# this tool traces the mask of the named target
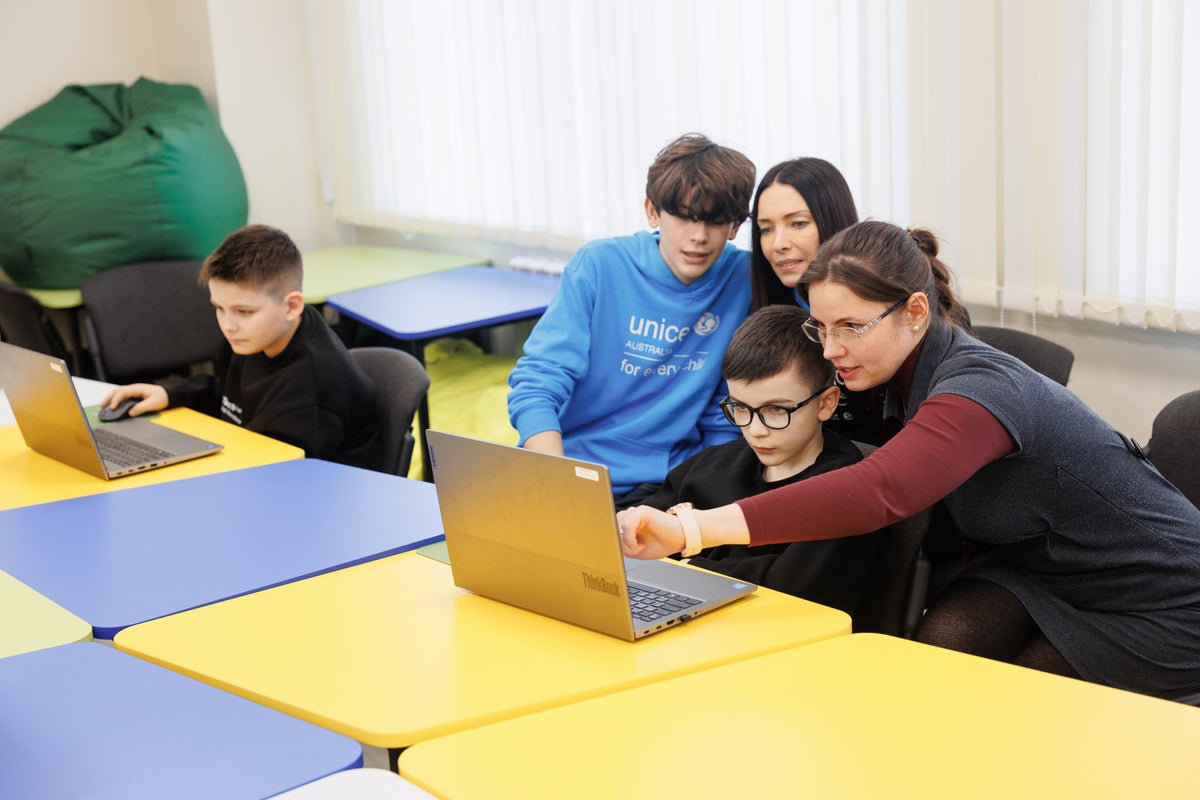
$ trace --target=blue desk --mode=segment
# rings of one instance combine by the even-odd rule
[[[546,310],[560,283],[558,276],[521,272],[482,266],[466,266],[333,296],[327,305],[348,317],[409,345],[412,352],[424,363],[423,350],[425,342],[443,336],[458,334],[538,317]],[[428,480],[428,454],[423,433],[429,428],[428,400],[423,400],[417,414],[425,474]]]
[[[302,459],[0,512],[0,568],[91,624],[96,638],[108,639],[133,624],[422,546],[443,536],[434,487],[426,483],[312,459]]]
[[[467,266],[419,276],[329,297],[328,305],[349,317],[401,341],[422,342],[440,337],[532,318],[544,312],[560,283],[557,276],[514,271],[484,266]]]
[[[144,798],[200,799],[264,798],[362,763],[362,751],[357,742],[95,643],[82,642],[0,659],[0,798],[90,798]]]

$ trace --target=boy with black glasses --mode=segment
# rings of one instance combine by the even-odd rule
[[[718,507],[755,494],[857,462],[863,457],[855,444],[823,426],[836,409],[840,391],[833,383],[833,366],[823,358],[821,347],[807,338],[803,327],[808,315],[796,305],[769,305],[752,314],[737,330],[721,364],[730,395],[719,404],[729,422],[741,428],[743,439],[707,448],[673,469],[659,489],[641,502],[664,511],[684,502],[702,509]],[[689,559],[692,564],[846,611],[853,616],[862,596],[881,537],[873,533],[855,537],[752,547],[741,545],[710,548]]]

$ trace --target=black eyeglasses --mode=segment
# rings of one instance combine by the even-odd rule
[[[823,345],[830,338],[836,342],[840,342],[844,339],[851,341],[855,341],[893,312],[904,306],[908,298],[905,298],[890,307],[878,316],[860,327],[849,326],[849,325],[826,328],[811,318],[805,321],[802,325],[805,334],[812,341]],[[849,339],[852,334],[855,339]]]
[[[754,415],[757,414],[763,425],[770,429],[779,430],[789,427],[792,413],[808,404],[831,387],[825,386],[794,406],[788,407],[777,405],[765,405],[758,407],[751,407],[733,400],[728,396],[719,403],[725,416],[729,422],[739,427],[745,427],[751,424]]]

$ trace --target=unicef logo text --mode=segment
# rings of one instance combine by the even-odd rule
[[[710,312],[705,312],[691,327],[671,324],[664,317],[657,321],[638,317],[631,317],[629,324],[629,333],[635,336],[644,337],[651,340],[671,343],[680,342],[690,333],[694,331],[698,335],[705,336],[714,332],[719,327],[719,316]]]

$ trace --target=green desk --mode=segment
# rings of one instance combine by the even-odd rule
[[[0,571],[0,642],[0,658],[75,642],[92,640],[91,625],[5,572]]]
[[[377,286],[399,280],[464,266],[490,264],[489,259],[457,254],[405,249],[395,247],[360,245],[342,245],[304,253],[304,300],[310,304],[324,304],[330,296],[360,289]]]
[[[39,304],[48,309],[74,309],[82,306],[82,297],[79,289],[33,289],[22,287],[37,300]]]
[[[304,300],[310,304],[322,304],[332,295],[462,266],[489,264],[489,259],[459,254],[407,249],[396,247],[360,245],[342,245],[312,251],[304,254]],[[83,305],[79,289],[24,289],[44,307],[51,309],[76,309]]]
[[[323,305],[330,296],[458,267],[491,264],[487,258],[448,253],[369,245],[341,245],[304,253],[304,297],[307,304]],[[22,287],[45,308],[66,312],[70,347],[78,354],[87,349],[80,316],[83,304],[81,291],[77,289],[34,289]],[[76,372],[80,366],[76,363],[71,366]]]

